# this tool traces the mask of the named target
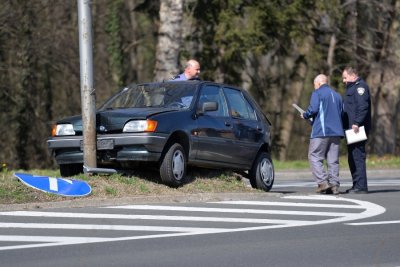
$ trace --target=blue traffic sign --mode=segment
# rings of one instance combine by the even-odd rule
[[[84,181],[80,180],[76,180],[63,178],[58,178],[46,176],[41,176],[28,174],[18,173],[13,174],[23,183],[28,186],[45,192],[66,196],[74,197],[85,196],[91,193],[91,188],[89,184]]]

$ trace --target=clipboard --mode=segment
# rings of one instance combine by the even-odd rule
[[[346,138],[348,146],[350,144],[351,144],[359,142],[366,140],[367,140],[367,138],[364,126],[360,126],[362,127],[359,127],[359,132],[357,133],[354,132],[353,129],[349,129],[345,131]]]
[[[295,109],[299,111],[300,114],[302,114],[306,112],[296,104],[294,102],[292,105]],[[312,122],[314,120],[311,118],[308,119]]]

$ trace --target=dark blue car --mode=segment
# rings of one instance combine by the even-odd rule
[[[97,147],[97,166],[111,166],[121,169],[134,169],[142,163],[149,163],[158,168],[162,182],[174,188],[184,184],[188,165],[211,168],[234,170],[249,178],[252,186],[267,191],[272,188],[274,180],[274,170],[271,158],[271,140],[270,123],[257,104],[245,90],[227,85],[204,81],[172,81],[168,82],[135,84],[126,87],[106,101],[96,113]],[[47,140],[48,147],[59,165],[62,176],[71,176],[83,171],[82,119],[80,115],[59,120],[52,130],[52,137]]]

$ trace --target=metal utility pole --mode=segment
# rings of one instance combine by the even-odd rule
[[[87,174],[85,167],[93,168],[97,168],[96,153],[96,118],[95,95],[95,91],[93,87],[93,63],[92,40],[92,26],[91,13],[90,0],[77,0],[78,6],[79,36],[80,66],[81,97],[83,133],[84,171]]]

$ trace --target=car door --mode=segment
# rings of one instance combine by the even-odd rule
[[[261,145],[263,139],[264,129],[261,122],[258,118],[255,110],[240,90],[233,88],[225,87],[223,90],[226,97],[230,114],[232,118],[232,122],[234,137],[234,148],[232,157],[236,163],[251,166],[252,163]]]
[[[192,135],[197,144],[196,160],[209,162],[220,163],[224,162],[228,163],[232,163],[232,154],[234,149],[233,145],[235,137],[233,132],[232,121],[231,117],[229,115],[226,101],[223,94],[222,89],[219,85],[211,84],[205,84],[200,90],[198,103],[197,104],[199,109],[204,102],[217,102],[218,107],[216,111],[207,111],[202,114],[199,114],[197,120],[197,128],[193,131]]]

